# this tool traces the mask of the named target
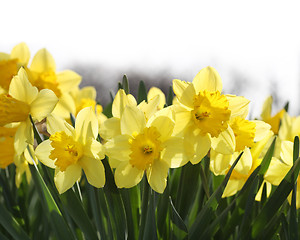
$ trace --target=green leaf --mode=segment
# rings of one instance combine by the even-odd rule
[[[289,101],[285,104],[284,108],[286,112],[288,112],[289,106]]]
[[[142,240],[144,235],[144,231],[146,227],[147,216],[147,212],[149,203],[150,187],[147,180],[145,176],[144,175],[142,182],[143,182],[142,197],[141,214],[141,216],[139,228],[139,234],[138,239],[141,240]]]
[[[143,237],[142,239],[145,240],[154,240],[158,239],[157,232],[156,222],[155,217],[155,198],[154,200],[155,195],[152,189],[150,189],[148,209],[147,210],[147,214],[145,223],[145,227]]]
[[[148,100],[147,99],[147,92],[145,84],[143,81],[140,81],[138,91],[138,95],[137,102],[138,104],[142,102],[144,99],[147,103]]]
[[[129,94],[130,90],[129,92],[129,84],[128,79],[126,73],[123,77],[122,86],[126,94]]]
[[[255,219],[253,224],[252,233],[251,233],[253,238],[256,238],[262,234],[269,221],[275,216],[278,211],[278,210],[282,205],[292,190],[296,181],[296,177],[294,176],[298,176],[299,171],[300,167],[300,159],[298,159],[285,177],[268,200],[259,214]]]
[[[186,225],[176,210],[173,204],[171,197],[169,197],[169,201],[171,208],[171,219],[174,224],[180,229],[187,233],[188,233],[188,229],[187,229]]]
[[[174,94],[173,93],[173,89],[171,85],[169,88],[169,90],[167,95],[166,104],[167,106],[171,106],[173,102]]]

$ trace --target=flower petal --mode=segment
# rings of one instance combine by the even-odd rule
[[[191,85],[191,83],[190,82],[186,82],[178,79],[174,79],[173,82],[173,90],[177,98],[180,99],[182,95],[182,94],[189,85]]]
[[[74,115],[76,111],[76,108],[74,100],[71,96],[71,95],[67,93],[63,93],[61,97],[60,97],[58,102],[54,110],[53,111],[55,114],[60,116],[65,119],[69,119],[71,113]]]
[[[244,97],[240,96],[230,95],[225,95],[229,102],[229,109],[231,110],[231,114],[230,119],[233,119],[238,116],[244,119],[247,117],[249,110],[249,105],[250,101]]]
[[[100,160],[104,158],[105,157],[104,148],[102,144],[96,140],[94,139],[89,139],[86,144],[84,148],[84,155],[88,157],[94,158]]]
[[[81,176],[81,168],[78,164],[74,164],[69,166],[68,166],[65,171],[60,171],[56,168],[54,179],[55,185],[59,193],[61,194],[68,190],[69,189],[74,185],[76,181],[80,180]]]
[[[120,161],[129,161],[130,157],[129,156],[131,153],[129,141],[130,137],[129,135],[120,135],[111,139],[104,145],[106,154],[109,158],[113,158]]]
[[[15,136],[14,145],[15,151],[17,155],[21,155],[23,153],[27,146],[29,144],[33,145],[34,141],[33,129],[30,121],[29,118],[25,121],[27,122],[21,122],[16,132]]]
[[[52,135],[53,135],[57,132],[61,132],[61,131],[65,132],[68,136],[72,136],[74,131],[74,128],[63,119],[60,117],[54,114],[52,114],[47,117],[47,131]]]
[[[63,92],[69,92],[73,89],[77,88],[81,81],[81,76],[76,73],[76,72],[69,70],[64,70],[64,71],[57,73],[57,81],[59,84],[59,89]]]
[[[50,71],[56,72],[56,65],[54,59],[50,53],[44,48],[38,51],[33,58],[32,61],[30,68],[31,71],[40,73]]]
[[[151,188],[155,191],[162,194],[163,193],[167,183],[167,178],[168,174],[169,166],[166,162],[160,160],[156,160],[147,170],[146,172],[147,174],[147,179]]]
[[[262,121],[257,120],[253,120],[250,122],[254,122],[256,124],[255,131],[256,129],[255,134],[254,142],[255,141],[260,141],[265,138],[268,134],[271,128],[272,127],[268,124]]]
[[[244,179],[229,179],[229,180],[225,188],[223,193],[222,198],[231,196],[238,192],[242,187],[244,185],[245,181]]]
[[[180,98],[177,96],[179,102],[189,109],[193,109],[194,107],[194,98],[196,94],[195,89],[193,85],[194,84],[190,84],[182,93]]]
[[[85,156],[84,156],[80,159],[79,163],[83,169],[89,183],[93,186],[99,188],[103,187],[105,183],[105,172],[104,167],[101,161],[102,160],[100,160]]]
[[[121,118],[122,115],[124,110],[125,106],[129,105],[134,106],[136,106],[136,102],[133,96],[129,94],[130,95],[126,95],[125,91],[123,89],[119,89],[114,99],[112,106],[112,113],[114,117]]]
[[[179,105],[174,105],[173,107],[175,114],[175,123],[173,135],[175,135],[182,134],[187,127],[192,121],[192,118],[191,111],[184,107]]]
[[[130,106],[126,106],[123,112],[123,114],[121,118],[121,133],[124,134],[132,135],[134,132],[139,133],[145,128],[146,124],[146,120],[144,114],[141,110],[136,107]]]
[[[98,122],[94,109],[91,107],[86,107],[81,110],[77,115],[75,125],[75,129],[76,135],[81,142],[85,143],[88,138],[90,137],[94,139],[97,137],[98,133]]]
[[[192,82],[198,95],[199,91],[203,91],[206,90],[212,92],[217,91],[222,92],[222,81],[218,72],[212,67],[208,66],[208,67],[202,69],[195,77]]]
[[[224,175],[230,166],[230,163],[232,159],[232,154],[229,154],[227,155],[219,153],[213,150],[211,150],[210,153],[210,170],[216,175]]]
[[[189,160],[185,153],[185,149],[184,142],[183,138],[172,137],[169,139],[164,143],[165,149],[163,150],[161,158],[168,163],[171,168],[177,168],[182,166],[186,164]]]
[[[260,187],[255,197],[256,202],[257,201],[261,201],[261,197],[263,190],[264,185],[266,184],[266,194],[268,198],[271,192],[272,188],[272,187],[271,183],[267,182],[268,181],[263,181],[263,182]]]
[[[115,181],[118,188],[130,188],[136,186],[141,180],[144,174],[144,170],[140,170],[134,167],[129,163],[127,162],[125,162],[120,164],[119,165],[116,169],[115,174]]]
[[[267,97],[263,104],[261,116],[262,120],[265,121],[269,119],[270,117],[271,119],[272,106],[273,100],[272,96],[268,96],[270,97]]]
[[[170,138],[173,132],[174,127],[175,123],[171,118],[164,116],[159,116],[154,118],[153,118],[147,123],[147,127],[148,127],[152,126],[156,128],[161,135],[159,138],[160,141],[163,142]]]
[[[45,165],[51,168],[56,168],[56,165],[53,163],[56,162],[48,157],[53,149],[52,145],[51,147],[51,142],[50,140],[46,140],[44,141],[38,145],[36,149],[35,148],[35,153],[38,159]]]
[[[212,138],[211,143],[211,148],[218,152],[226,155],[227,154],[233,154],[235,150],[235,136],[233,131],[229,126],[225,131],[221,132],[218,137],[216,137]]]
[[[160,99],[158,95],[156,96],[150,100],[148,100],[148,103],[144,101],[141,102],[138,106],[138,108],[142,110],[144,112],[146,119],[147,120],[157,112],[159,107],[159,103]]]
[[[163,109],[166,102],[165,94],[158,88],[156,87],[151,87],[148,92],[147,97],[148,101],[150,101],[156,97],[157,96],[159,96],[159,109]]]
[[[11,58],[14,59],[14,58],[18,59],[18,62],[23,66],[27,66],[28,63],[30,58],[30,52],[28,47],[26,43],[22,42],[14,47],[11,52]]]
[[[115,117],[113,117],[104,121],[104,123],[100,125],[99,129],[99,133],[102,138],[106,140],[110,139],[116,136],[121,134],[120,123],[120,119]]]
[[[56,105],[58,101],[58,99],[54,92],[48,89],[42,89],[38,94],[37,98],[31,103],[31,108],[30,112],[34,120],[40,121],[42,120],[48,115],[52,112]]]
[[[236,165],[234,169],[236,171],[240,173],[241,174],[247,175],[250,171],[252,167],[252,158],[250,150],[248,147],[245,147],[244,151],[240,159]],[[233,161],[237,158],[240,153],[238,152],[236,152],[233,156]]]
[[[267,171],[264,176],[264,179],[274,185],[278,186],[288,172],[290,170],[291,166],[284,163],[278,159],[274,157],[272,157],[269,167]]]

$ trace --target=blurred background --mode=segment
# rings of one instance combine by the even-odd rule
[[[122,80],[123,75],[127,74],[132,91],[139,81],[144,80],[147,87],[156,86],[166,91],[175,78],[191,82],[198,71],[209,65],[217,69],[223,81],[224,92],[244,96],[251,100],[251,117],[259,117],[264,99],[272,93],[274,100],[274,112],[290,101],[290,114],[295,115],[300,113],[300,37],[299,30],[300,16],[297,1],[260,1],[254,0],[250,2],[240,1],[164,1],[160,0],[144,1],[131,0],[121,1],[82,1],[70,0],[58,1],[26,0],[28,1],[6,1],[1,3],[1,30],[0,51],[9,53],[17,43],[26,42],[30,49],[32,58],[39,49],[46,47],[53,56],[57,65],[57,70],[71,69],[84,76],[81,86],[92,85],[98,89],[98,100],[105,106],[109,100],[109,91],[117,92],[117,82]]]

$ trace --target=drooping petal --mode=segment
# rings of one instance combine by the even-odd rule
[[[139,133],[145,128],[146,124],[146,120],[144,114],[141,110],[136,107],[130,106],[126,106],[123,112],[123,114],[121,118],[121,133],[124,134],[132,135],[134,132]]]
[[[14,59],[14,58],[18,59],[18,62],[23,66],[27,66],[28,63],[30,58],[30,52],[28,47],[26,43],[22,42],[14,47],[11,52],[11,58]]]
[[[30,112],[34,120],[40,121],[44,119],[48,115],[52,112],[56,105],[58,101],[58,99],[56,95],[51,90],[47,89],[42,89],[38,94],[36,99],[31,103],[31,108]]]
[[[101,161],[102,160],[92,158],[90,157],[84,156],[80,159],[79,163],[83,169],[89,183],[93,186],[99,188],[103,187],[105,183],[105,172],[104,167]]]
[[[76,73],[76,72],[69,70],[64,70],[64,71],[57,73],[57,82],[59,83],[59,87],[62,92],[69,92],[73,90],[71,89],[77,88],[81,81],[81,76]]]
[[[38,90],[37,88],[32,86],[28,79],[26,71],[22,68],[20,68],[18,72],[18,75],[13,77],[9,89],[9,95],[10,95],[20,101],[22,101],[30,105],[35,98],[36,98],[38,94]]]
[[[91,138],[95,139],[97,137],[98,133],[98,123],[96,115],[94,109],[91,107],[87,107],[83,109],[77,114],[75,125],[75,130],[77,138],[78,136],[79,141],[85,143],[87,139],[91,137]]]
[[[54,179],[55,185],[59,193],[61,194],[68,190],[69,189],[74,185],[76,181],[80,180],[81,176],[81,168],[78,164],[74,164],[67,167],[65,171],[60,171],[56,168]]]
[[[212,67],[208,66],[208,67],[202,69],[195,77],[192,82],[198,95],[199,91],[203,91],[206,90],[212,92],[217,91],[222,92],[222,81],[220,76],[218,72]]]
[[[118,160],[121,161],[129,161],[130,157],[129,156],[131,152],[130,147],[129,141],[130,137],[129,135],[120,135],[111,139],[104,145],[106,154],[109,158],[113,158]]]
[[[230,95],[225,95],[229,102],[229,110],[231,110],[231,114],[230,119],[234,119],[236,117],[240,117],[244,119],[247,117],[249,110],[249,105],[250,101],[244,97],[240,96]]]
[[[120,123],[120,119],[115,117],[113,117],[104,121],[104,123],[100,125],[99,129],[99,133],[102,138],[106,140],[110,139],[116,136],[121,134]]]
[[[168,174],[169,166],[166,162],[160,160],[156,160],[147,170],[146,172],[147,174],[147,179],[151,188],[155,191],[162,194],[163,193],[167,183],[167,178]]]
[[[30,68],[30,70],[35,72],[40,73],[50,71],[56,72],[56,65],[54,59],[50,53],[44,48],[38,51],[33,58],[32,61]]]
[[[65,132],[68,136],[72,136],[74,133],[74,128],[63,119],[60,117],[54,114],[52,114],[47,117],[47,131],[52,135],[53,135],[57,132],[61,132],[61,131]]]
[[[213,150],[211,150],[210,153],[210,170],[216,175],[224,175],[230,166],[230,163],[232,159],[232,154],[228,154],[228,155],[221,154]]]
[[[186,164],[189,160],[185,153],[185,148],[183,138],[171,137],[171,138],[167,140],[164,144],[165,148],[162,153],[161,155],[161,159],[165,161],[169,164],[170,168],[177,168],[182,166]]]
[[[225,131],[221,132],[218,137],[216,137],[212,138],[211,143],[211,148],[218,152],[226,155],[229,154],[233,154],[233,153],[235,150],[235,136],[233,131],[229,126]]]
[[[33,145],[34,141],[33,129],[30,121],[29,118],[25,121],[27,122],[21,122],[16,132],[15,136],[14,147],[17,155],[19,155],[23,153],[28,144],[29,144]]]
[[[245,180],[243,179],[229,179],[229,180],[225,188],[223,193],[222,198],[231,196],[233,195],[242,188],[243,184],[244,186]]]
[[[158,130],[161,135],[159,138],[160,141],[163,142],[170,138],[173,132],[174,127],[175,123],[171,118],[164,116],[160,116],[153,118],[147,123],[147,127],[151,127],[151,126],[155,127]]]
[[[51,168],[56,168],[56,165],[54,164],[54,160],[50,159],[49,157],[50,153],[53,148],[51,145],[51,141],[50,140],[46,140],[44,141],[38,145],[36,149],[35,148],[35,153],[38,159],[45,165]]]
[[[130,188],[136,186],[141,180],[144,174],[144,171],[132,166],[131,164],[127,162],[124,162],[120,164],[119,165],[116,169],[115,174],[115,181],[118,188]]]
[[[254,122],[256,124],[255,131],[256,129],[255,134],[254,142],[255,141],[260,141],[265,138],[268,134],[271,128],[272,127],[268,124],[262,121],[257,120],[253,120],[250,122]]]

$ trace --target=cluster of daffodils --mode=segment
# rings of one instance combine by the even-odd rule
[[[272,185],[278,185],[292,166],[293,138],[299,135],[300,119],[291,117],[283,110],[271,117],[272,98],[268,98],[264,104],[260,120],[248,120],[249,100],[243,97],[222,93],[222,81],[217,71],[211,67],[204,68],[195,77],[192,82],[185,82],[177,79],[173,80],[173,90],[175,95],[172,105],[166,106],[165,96],[159,88],[151,88],[148,93],[147,100],[138,103],[133,95],[126,93],[123,89],[119,89],[112,103],[112,117],[108,118],[102,113],[102,106],[96,103],[96,90],[92,87],[78,88],[82,78],[75,72],[68,70],[57,72],[54,59],[45,48],[36,52],[29,66],[30,52],[25,42],[13,47],[10,54],[0,53],[0,167],[4,169],[11,164],[16,165],[16,186],[20,185],[23,173],[26,173],[27,182],[31,180],[28,165],[41,163],[54,170],[54,182],[59,193],[64,193],[80,180],[83,171],[90,185],[100,188],[105,185],[105,172],[102,160],[106,156],[113,173],[116,185],[120,188],[130,188],[139,184],[144,176],[153,190],[162,194],[166,188],[168,175],[171,168],[179,168],[188,163],[197,164],[207,155],[210,160],[210,170],[216,175],[226,175],[236,158],[243,153],[232,173],[222,197],[232,196],[240,190],[255,168],[259,166],[272,140],[277,134],[276,149],[269,168],[264,177],[264,182],[255,199],[260,200],[262,189],[265,184],[269,195]],[[43,142],[38,144],[34,137],[34,127],[38,130]],[[300,207],[300,195],[296,206]],[[71,118],[76,120],[72,125]]]

